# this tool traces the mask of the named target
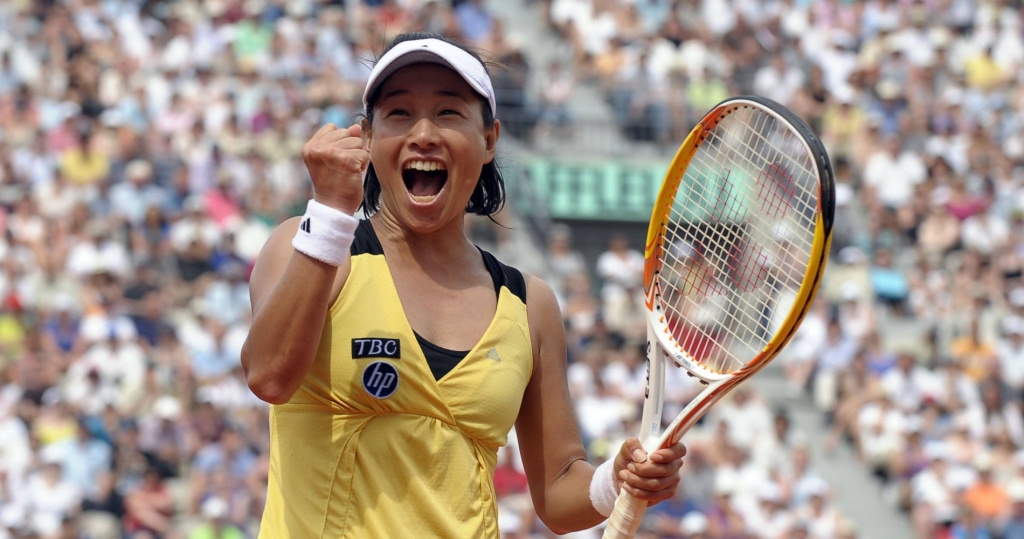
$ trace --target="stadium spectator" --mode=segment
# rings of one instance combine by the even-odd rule
[[[546,137],[551,135],[560,136],[570,136],[573,121],[570,105],[570,101],[575,83],[575,77],[560,61],[554,61],[549,64],[545,73],[539,79],[539,123],[536,127],[535,136]]]
[[[598,258],[596,265],[597,274],[602,280],[601,294],[604,319],[608,327],[621,335],[633,333],[643,322],[637,318],[642,316],[639,298],[642,284],[643,266],[643,254],[629,245],[629,241],[624,235],[618,234],[609,239],[608,248]]]

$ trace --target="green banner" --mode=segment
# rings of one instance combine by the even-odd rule
[[[525,215],[542,210],[553,219],[647,222],[665,174],[670,163],[618,161],[574,161],[537,158],[525,163],[522,170],[529,189],[512,181],[508,187],[512,196],[517,198],[517,206]],[[686,203],[672,208],[679,221],[694,222],[704,220],[711,214],[730,220],[742,221],[751,207],[756,207],[755,193],[749,191],[753,181],[736,177],[750,173],[742,168],[734,170],[702,167],[694,162],[688,169],[680,187],[682,193],[676,199]]]
[[[606,161],[573,161],[538,158],[525,163],[525,172],[532,187],[533,203],[544,204],[550,216],[557,219],[606,220],[645,222],[649,220],[652,208],[669,163],[665,162],[652,163],[610,160]]]

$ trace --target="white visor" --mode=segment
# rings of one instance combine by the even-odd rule
[[[392,48],[378,61],[372,70],[366,84],[362,98],[364,111],[368,113],[368,101],[370,97],[389,76],[402,67],[416,63],[433,63],[443,65],[450,68],[460,75],[477,93],[486,98],[490,106],[492,114],[496,116],[496,102],[491,81],[483,64],[466,51],[454,45],[434,38],[401,42]]]

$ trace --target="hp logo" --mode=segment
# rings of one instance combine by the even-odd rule
[[[397,369],[389,363],[380,361],[369,364],[365,369],[362,376],[362,384],[365,390],[373,397],[379,399],[384,399],[390,397],[397,389],[399,381],[399,377]]]

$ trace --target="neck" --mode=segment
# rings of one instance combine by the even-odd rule
[[[464,220],[460,219],[439,230],[427,233],[419,233],[402,226],[391,216],[382,211],[371,218],[374,229],[385,251],[386,255],[399,264],[412,263],[426,270],[439,269],[450,271],[461,266],[453,263],[459,260],[479,257],[477,251],[464,232]]]

